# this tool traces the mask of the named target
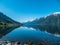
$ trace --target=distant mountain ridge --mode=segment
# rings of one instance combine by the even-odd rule
[[[60,34],[60,12],[57,13],[56,11],[55,13],[48,15],[50,16],[39,18],[41,19],[38,19],[28,23],[27,21],[24,25],[27,26],[37,28],[41,29],[39,28],[41,27],[43,31],[46,31],[50,33],[56,34]],[[28,26],[28,24],[29,24],[29,25]]]

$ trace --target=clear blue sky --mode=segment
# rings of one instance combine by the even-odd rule
[[[17,21],[22,22],[35,19],[36,18],[38,18],[42,16],[46,16],[51,13],[56,12],[60,12],[60,0],[0,0],[0,11],[2,12],[13,19]]]

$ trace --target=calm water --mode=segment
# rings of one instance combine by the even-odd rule
[[[0,40],[5,40],[16,41],[25,42],[23,43],[30,41],[36,43],[41,42],[43,42],[48,43],[46,42],[50,43],[52,43],[56,44],[54,43],[58,44],[56,43],[60,42],[60,37],[57,37],[53,35],[46,32],[42,32],[42,31],[31,28],[23,27],[19,27],[21,28],[18,28],[12,31],[1,38]]]

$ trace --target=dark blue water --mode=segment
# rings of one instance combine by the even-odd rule
[[[51,43],[55,44],[59,44],[60,40],[60,37],[55,36],[46,32],[42,32],[42,31],[31,28],[23,27],[19,27],[21,28],[18,28],[12,31],[6,35],[1,38],[0,40],[7,40],[12,41],[16,41],[25,42],[23,43],[30,41],[34,43],[43,42],[53,44]]]

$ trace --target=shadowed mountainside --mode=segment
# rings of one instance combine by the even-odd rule
[[[52,14],[48,15],[50,16],[40,18],[40,19],[33,20],[32,22],[27,22],[23,23],[24,25],[23,26],[31,27],[36,29],[40,29],[42,31],[46,31],[53,34],[60,34],[60,13],[54,13]]]
[[[4,14],[0,12],[0,37],[1,37],[10,32],[14,29],[21,26],[22,24],[16,21],[15,21]]]

